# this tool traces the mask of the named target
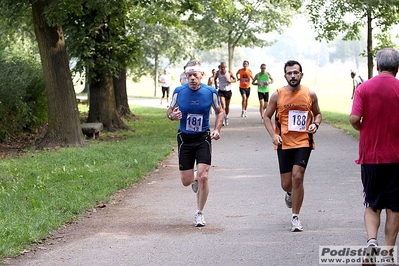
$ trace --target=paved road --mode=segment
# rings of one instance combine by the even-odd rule
[[[221,140],[213,142],[213,160],[210,176],[210,195],[204,212],[207,223],[207,227],[199,229],[192,226],[195,207],[195,195],[189,187],[183,187],[179,181],[176,153],[172,153],[158,170],[152,173],[142,182],[116,195],[112,204],[74,225],[50,239],[41,249],[27,254],[18,259],[9,261],[10,265],[83,265],[87,266],[114,265],[318,265],[318,250],[320,245],[364,245],[366,238],[363,222],[362,190],[360,180],[360,167],[353,163],[357,155],[357,140],[325,123],[321,125],[316,137],[316,150],[312,153],[305,177],[305,198],[300,217],[304,228],[303,232],[293,234],[290,230],[291,212],[284,204],[284,193],[280,187],[277,159],[269,137],[260,121],[257,107],[250,107],[247,118],[240,118],[240,109],[236,106],[231,110],[229,126],[223,127]],[[159,100],[132,100],[138,104],[159,106]]]

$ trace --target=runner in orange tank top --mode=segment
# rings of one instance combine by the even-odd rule
[[[322,117],[318,103],[317,95],[306,87],[299,84],[303,76],[302,67],[299,62],[291,60],[284,65],[285,78],[288,84],[274,92],[271,97],[267,108],[264,115],[264,125],[270,136],[277,152],[279,164],[282,189],[286,192],[285,199],[287,207],[292,208],[291,227],[291,232],[302,231],[303,227],[299,219],[299,215],[304,196],[304,188],[303,184],[305,172],[312,149],[314,149],[314,143],[313,136],[317,131],[322,120]],[[271,118],[276,112],[274,129]]]
[[[249,61],[245,60],[243,62],[243,68],[239,69],[236,74],[236,78],[239,83],[239,87],[240,93],[242,97],[242,110],[241,117],[247,117],[247,113],[248,99],[250,95],[250,89],[251,82],[254,78],[253,77],[252,72],[249,68]]]

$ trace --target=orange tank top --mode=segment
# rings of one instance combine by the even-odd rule
[[[288,91],[284,87],[277,90],[278,94],[277,109],[275,119],[276,126],[275,129],[276,134],[280,135],[282,139],[281,150],[306,147],[316,148],[313,139],[313,134],[308,134],[308,126],[313,122],[312,101],[308,87],[303,86],[301,85],[299,90],[295,92]],[[276,145],[274,149],[278,149]]]
[[[252,72],[250,69],[245,69],[243,68],[239,70],[239,74],[240,82],[239,87],[245,89],[246,89],[250,88],[251,84],[251,80]]]

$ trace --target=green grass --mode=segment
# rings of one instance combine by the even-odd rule
[[[359,131],[355,130],[349,122],[349,114],[338,113],[329,111],[326,111],[322,112],[323,117],[323,121],[324,123],[328,123],[339,129],[340,129],[357,139],[359,139]]]
[[[66,222],[76,220],[82,213],[95,207],[96,202],[107,202],[115,192],[141,180],[144,175],[158,166],[159,162],[163,160],[171,153],[175,144],[176,124],[171,122],[166,118],[164,109],[138,107],[133,109],[134,113],[139,116],[139,120],[126,122],[135,131],[127,131],[116,133],[105,133],[100,137],[108,141],[93,141],[84,147],[76,148],[62,148],[55,151],[46,151],[27,154],[21,157],[4,159],[0,161],[0,223],[0,257],[15,256],[28,245],[42,241],[44,237],[58,228]]]
[[[339,129],[340,129],[359,140],[359,131],[355,130],[349,122],[349,114],[340,113],[328,111],[322,111],[323,119],[323,123],[328,123]]]
[[[102,133],[101,141],[93,141],[84,147],[74,148],[62,148],[55,151],[33,152],[17,158],[8,158],[0,160],[0,258],[18,255],[20,251],[32,244],[41,242],[43,238],[67,222],[75,220],[86,211],[95,207],[97,202],[108,202],[111,196],[117,191],[141,180],[143,176],[157,167],[159,163],[169,155],[175,146],[176,124],[169,121],[165,116],[165,110],[157,108],[133,107],[133,113],[138,116],[139,120],[126,121],[127,125],[135,131],[125,131],[110,133]],[[305,75],[302,84],[307,85],[317,93],[323,116],[323,122],[327,122],[357,138],[359,133],[350,126],[348,119],[351,103],[351,81],[347,69],[341,66],[320,69],[304,66]],[[128,82],[128,96],[133,97],[154,97],[155,91],[160,95],[160,88],[154,89],[154,83],[151,77],[146,77],[139,83]],[[276,68],[268,67],[275,80],[271,87],[271,92],[286,84],[281,72],[282,64]],[[241,98],[238,92],[238,86],[233,87],[232,104],[241,104]],[[258,106],[257,94],[252,93],[248,103],[252,106]],[[172,88],[178,85],[178,75],[181,69],[175,69]],[[87,111],[86,107],[80,106],[81,111]],[[78,87],[77,92],[82,90]]]

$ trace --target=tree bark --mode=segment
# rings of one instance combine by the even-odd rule
[[[48,127],[46,135],[40,143],[38,147],[71,146],[78,146],[84,144],[84,138],[82,133],[76,99],[76,95],[74,89],[66,49],[65,41],[61,25],[49,26],[44,15],[44,8],[57,0],[41,0],[32,2],[32,9],[34,28],[39,48],[46,88],[48,103]]]
[[[102,74],[98,73],[97,78],[92,81],[90,88],[89,100],[90,104],[89,113],[88,117],[87,122],[99,122],[103,123],[104,128],[110,131],[115,131],[119,129],[129,129],[120,118],[116,109],[116,103],[113,82],[113,78],[110,73],[106,74]]]
[[[368,79],[372,78],[373,76],[373,67],[374,69],[373,60],[373,47],[372,30],[373,32],[372,23],[371,10],[368,9],[367,12],[367,54],[368,74]]]
[[[229,43],[228,44],[228,65],[229,69],[227,69],[233,72],[234,58],[234,54],[235,46],[233,44]]]
[[[154,97],[158,96],[157,95],[158,82],[159,76],[158,78],[159,69],[158,71],[159,67],[159,57],[158,53],[155,53],[155,57],[154,70],[154,75],[153,73],[154,79]]]
[[[114,91],[115,95],[116,107],[119,116],[124,117],[133,117],[134,115],[131,111],[129,106],[127,94],[126,81],[126,69],[121,69],[118,77],[113,76]]]

